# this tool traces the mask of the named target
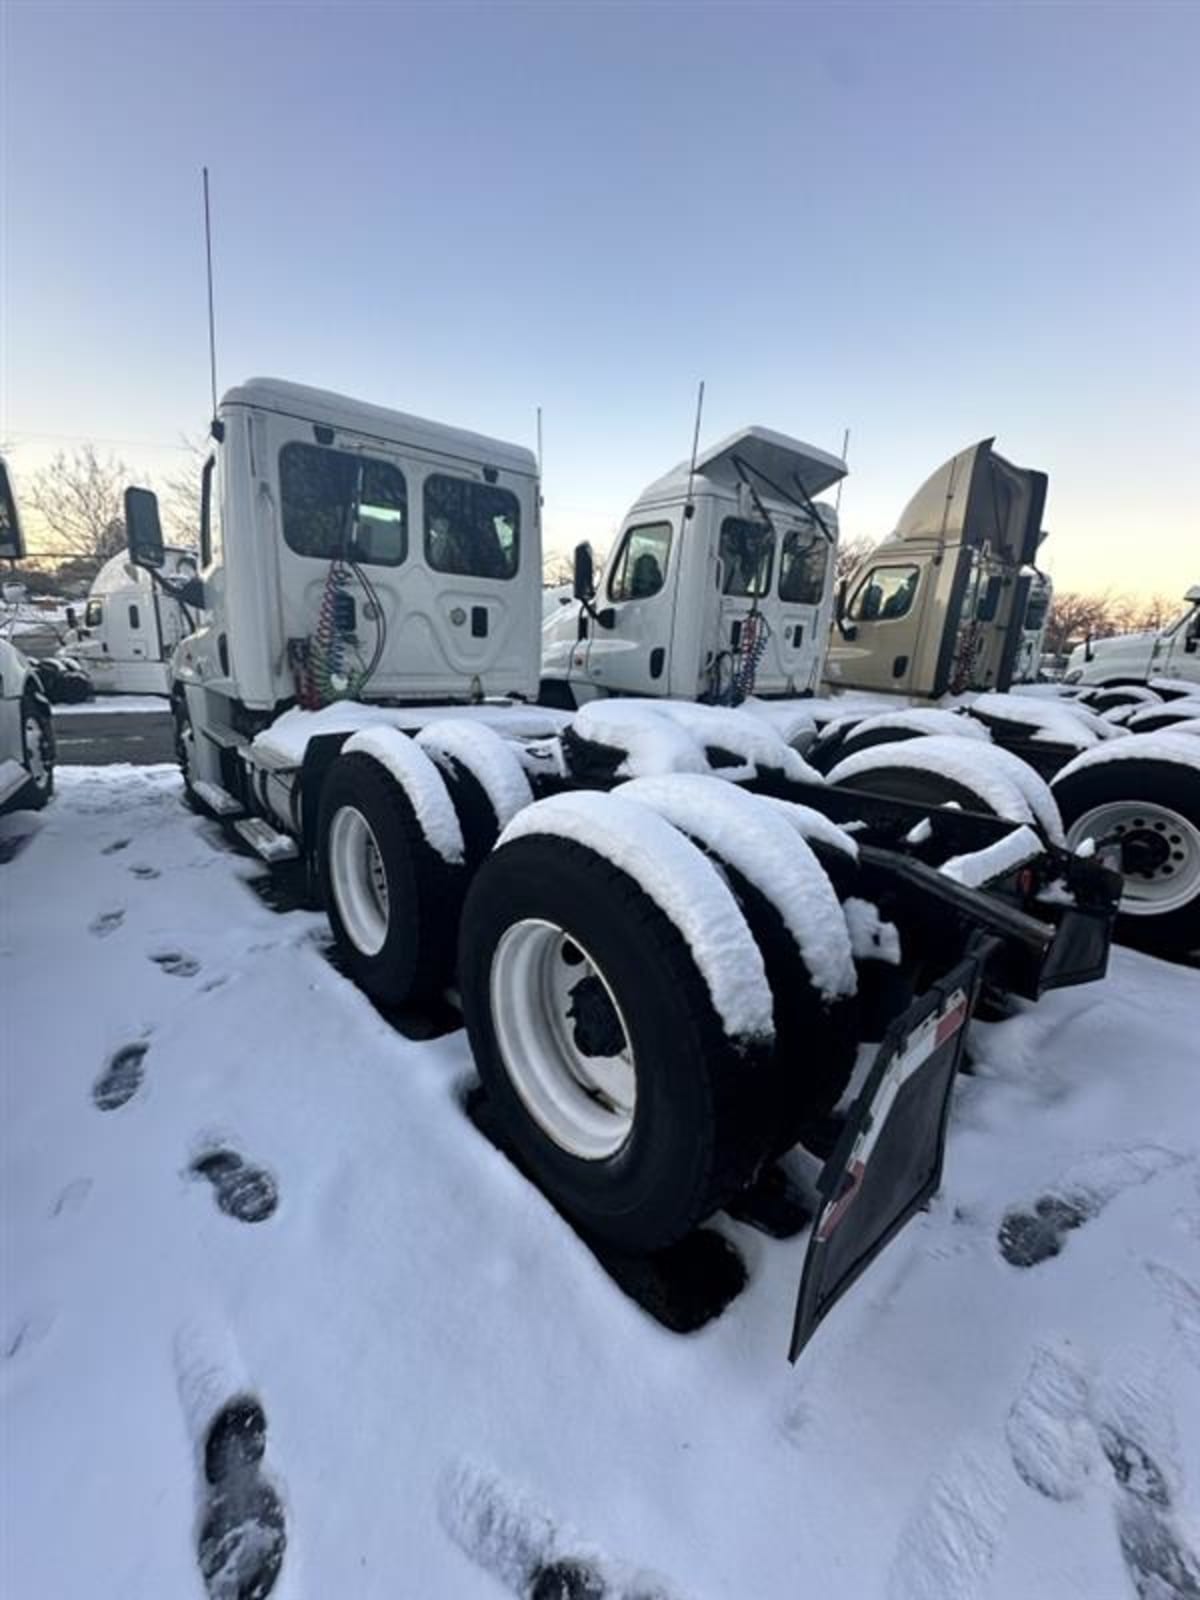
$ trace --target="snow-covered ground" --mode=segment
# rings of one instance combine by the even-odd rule
[[[818,1595],[870,1600],[1083,1600],[1200,1595],[1200,973],[1119,950],[1104,984],[1062,992],[971,1035],[977,1070],[957,1085],[944,1189],[831,1316],[793,1370],[784,1359],[804,1240],[779,1243],[722,1218],[750,1283],[721,1318],[689,1337],[668,1333],[623,1296],[577,1237],[476,1130],[460,1107],[473,1070],[461,1031],[419,1043],[397,1033],[327,962],[322,918],[270,909],[246,884],[262,872],[180,804],[178,778],[165,768],[62,769],[49,811],[0,823],[3,1229],[0,1376],[4,1593],[18,1600],[201,1600],[197,1542],[249,1518],[265,1552],[286,1540],[277,1597],[606,1597],[610,1600],[766,1600]],[[239,1395],[262,1407],[247,1406],[204,1448],[214,1416]]]
[[[164,712],[170,712],[170,700],[164,695],[136,694],[98,694],[88,701],[55,706],[54,711],[58,714],[72,716],[94,714]]]

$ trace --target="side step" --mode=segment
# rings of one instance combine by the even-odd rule
[[[261,859],[269,863],[275,863],[296,858],[299,852],[296,842],[290,837],[273,829],[265,820],[257,817],[247,817],[234,822],[234,829]]]
[[[4,803],[21,790],[29,780],[29,774],[21,763],[13,759],[7,759],[0,763],[0,804]]]
[[[238,800],[219,785],[200,779],[192,785],[194,792],[207,808],[219,816],[227,817],[241,814],[243,809]]]

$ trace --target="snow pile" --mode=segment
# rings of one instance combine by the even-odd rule
[[[441,719],[426,726],[416,736],[417,745],[436,760],[454,760],[472,774],[483,789],[501,830],[525,805],[532,803],[533,793],[525,769],[511,744],[485,724],[477,724],[461,719]]]
[[[1196,694],[1200,688],[1200,679],[1187,679],[1167,677],[1156,677],[1149,680],[1149,687],[1164,696],[1190,696]]]
[[[841,906],[850,938],[853,955],[858,960],[873,960],[892,965],[900,965],[902,953],[899,932],[895,924],[883,919],[876,904],[858,897],[848,897]]]
[[[984,849],[948,858],[939,869],[942,874],[967,887],[977,888],[1006,876],[1042,854],[1044,844],[1030,827],[1023,826]]]
[[[140,714],[151,713],[170,714],[171,702],[166,695],[138,694],[98,694],[86,702],[58,703],[51,708],[55,716],[71,716],[121,713]]]
[[[677,775],[637,779],[621,787],[620,796],[646,806],[693,838],[743,876],[776,907],[818,992],[830,1000],[856,992],[857,980],[845,921],[830,881],[802,837],[781,812],[758,797],[714,777]]]
[[[1014,723],[1032,728],[1032,741],[1063,744],[1078,750],[1090,748],[1103,740],[1121,736],[1121,730],[1077,702],[1044,700],[1001,693],[987,693],[977,697],[969,707],[971,714],[987,721],[992,720],[999,724]]]
[[[1056,773],[1055,786],[1079,771],[1118,760],[1149,760],[1179,764],[1200,771],[1200,747],[1192,733],[1173,728],[1150,733],[1135,734],[1117,744],[1083,752]]]
[[[360,753],[372,757],[387,770],[407,795],[427,841],[448,863],[461,863],[464,859],[464,842],[458,816],[446,787],[432,759],[407,735],[392,727],[372,727],[353,734],[343,747],[343,754]]]
[[[726,1033],[733,1039],[770,1039],[774,1037],[773,1004],[761,956],[729,888],[713,864],[673,826],[649,808],[624,797],[623,793],[576,792],[554,795],[525,808],[503,830],[497,848],[513,840],[533,835],[566,838],[589,847],[631,877],[681,932],[706,983]]]
[[[386,726],[413,733],[429,722],[460,718],[475,724],[487,725],[514,739],[550,737],[569,722],[569,715],[552,709],[505,702],[486,702],[476,705],[449,706],[443,705],[396,707],[351,701],[340,701],[313,712],[294,707],[281,715],[252,741],[253,756],[262,764],[284,769],[301,765],[309,740],[317,735],[350,733],[368,728]]]
[[[753,777],[757,767],[779,772],[791,780],[820,784],[824,780],[786,743],[769,721],[739,709],[703,705],[680,701],[603,698],[588,702],[576,715],[571,728],[581,738],[625,753],[617,772],[620,777],[659,776],[674,772],[713,773],[731,781]],[[737,758],[734,765],[716,765],[709,759],[709,750],[722,750]]]
[[[739,709],[766,722],[785,743],[802,752],[815,736],[817,727],[816,719],[808,708],[808,702],[803,700],[766,701],[752,696],[743,701]]]
[[[830,784],[855,786],[870,792],[872,773],[898,769],[921,771],[947,778],[983,800],[996,815],[1019,823],[1034,823],[1035,815],[1021,784],[1002,767],[983,758],[1001,753],[996,747],[980,745],[954,736],[933,735],[912,740],[870,747],[840,761],[827,776]]]
[[[475,1130],[460,1106],[473,1072],[465,1034],[404,1038],[326,961],[323,917],[269,909],[244,883],[263,872],[184,806],[173,770],[63,769],[49,809],[4,819],[26,843],[0,870],[0,977],[4,998],[0,1371],[4,1594],[16,1600],[203,1600],[195,1542],[207,1497],[201,1434],[234,1395],[257,1397],[268,1425],[262,1469],[285,1505],[287,1548],[272,1600],[507,1600],[602,1589],[609,1600],[785,1600],[806,1594],[880,1600],[1087,1600],[1188,1593],[1200,1540],[1200,1169],[1195,1066],[1200,973],[1117,948],[1105,982],[1053,992],[1002,1023],[970,1025],[974,1071],[954,1086],[942,1188],[847,1295],[792,1369],[784,1359],[805,1237],[779,1244],[724,1215],[712,1226],[749,1266],[748,1284],[717,1320],[686,1338],[670,1334],[635,1305],[535,1188]],[[192,1162],[219,1143],[275,1180],[278,1209],[253,1226],[225,1213]],[[121,1106],[102,1112],[94,1093],[129,1045],[146,1046]]]

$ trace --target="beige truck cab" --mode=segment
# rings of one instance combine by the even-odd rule
[[[881,542],[840,589],[826,668],[828,686],[933,698],[966,690],[1004,690],[1012,683],[1026,606],[1036,577],[1033,568],[1040,536],[1048,479],[1042,472],[1018,467],[995,452],[990,438],[959,452],[927,479],[902,512],[894,532]]]

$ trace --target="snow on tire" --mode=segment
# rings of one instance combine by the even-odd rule
[[[433,846],[411,794],[380,760],[361,749],[341,754],[333,764],[323,786],[318,821],[318,864],[326,910],[344,967],[364,991],[382,1004],[400,1008],[428,997],[449,983],[466,872]],[[453,808],[435,767],[429,768],[453,817]]]
[[[1134,735],[1107,750],[1088,752],[1066,766],[1052,784],[1072,849],[1089,840],[1108,839],[1120,844],[1125,882],[1117,925],[1118,936],[1126,942],[1166,953],[1200,949],[1200,742],[1190,735],[1167,732]]]
[[[765,1110],[772,1038],[770,994],[762,961],[731,892],[714,866],[685,837],[648,809],[612,795],[569,795],[530,807],[478,871],[466,899],[459,945],[459,990],[473,1055],[503,1137],[525,1170],[582,1230],[638,1252],[658,1249],[682,1237],[747,1183],[760,1166],[768,1144]],[[706,903],[719,923],[707,947],[686,909]],[[656,858],[649,887],[635,875],[639,850]],[[727,987],[714,994],[715,962],[728,964]],[[731,1008],[746,1026],[730,1029]],[[630,841],[631,824],[643,837]]]
[[[533,802],[533,793],[527,774],[511,744],[488,726],[448,717],[428,725],[416,735],[416,744],[437,763],[453,802],[462,831],[467,865],[473,868],[491,851],[502,829],[525,806]]]

